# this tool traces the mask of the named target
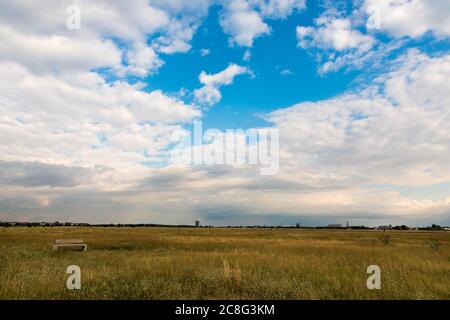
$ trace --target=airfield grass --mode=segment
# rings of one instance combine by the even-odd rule
[[[93,228],[65,227],[57,228],[0,228],[0,299],[450,299],[450,234],[443,232],[387,232],[340,230],[195,228]],[[64,251],[51,251],[54,239],[82,239],[90,246],[86,252]],[[81,290],[67,290],[66,285],[67,275],[66,270],[69,265],[78,265],[81,269]],[[368,290],[366,284],[368,276],[366,270],[369,265],[378,265],[381,269],[381,290]],[[387,234],[393,241],[388,246],[379,238]],[[430,240],[434,240],[434,249],[430,244]]]

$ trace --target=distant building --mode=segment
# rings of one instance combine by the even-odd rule
[[[393,230],[392,226],[380,226],[376,228],[379,230],[385,231],[389,230]]]
[[[328,228],[342,228],[342,224],[328,224]]]
[[[300,223],[296,223],[296,228],[300,228],[301,226],[301,224]]]
[[[195,222],[195,227],[200,227],[200,222],[201,221],[197,220]]]

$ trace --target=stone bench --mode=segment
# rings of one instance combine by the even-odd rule
[[[87,249],[87,244],[84,243],[83,240],[79,239],[58,239],[57,241],[56,239],[53,245],[53,250],[58,250],[58,248],[77,248],[82,251],[86,251]]]

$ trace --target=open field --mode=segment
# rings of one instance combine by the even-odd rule
[[[442,232],[391,232],[331,230],[275,229],[211,229],[179,228],[94,228],[63,227],[59,228],[0,228],[0,299],[450,299],[450,234]],[[54,239],[75,238],[83,239],[89,246],[87,252],[51,251]],[[66,268],[70,265],[77,265],[81,267],[82,289],[69,291],[66,287]],[[381,290],[368,290],[366,286],[367,277],[366,270],[372,263],[381,267]],[[387,233],[394,241],[389,245],[384,244],[379,238]],[[428,241],[432,239],[439,243],[438,250],[434,250]]]

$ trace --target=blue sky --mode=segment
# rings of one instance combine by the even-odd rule
[[[235,79],[235,85],[224,87],[222,100],[204,115],[204,126],[222,129],[231,128],[248,128],[265,124],[260,114],[301,102],[319,100],[334,96],[349,88],[358,73],[342,71],[337,73],[324,76],[317,76],[317,64],[307,51],[297,48],[297,41],[295,31],[296,25],[309,23],[318,16],[319,11],[315,1],[311,1],[312,6],[308,6],[307,10],[294,13],[285,19],[271,21],[272,34],[257,40],[251,49],[229,45],[228,37],[223,31],[219,23],[219,12],[223,9],[219,6],[213,6],[192,40],[192,50],[187,54],[176,54],[165,59],[166,63],[157,74],[146,79],[149,90],[159,88],[167,92],[176,93],[182,88],[192,91],[200,86],[198,76],[202,70],[212,73],[223,71],[230,63],[238,63],[251,69],[256,74],[252,76],[243,76]],[[248,62],[242,61],[244,54],[248,49],[251,53],[251,58]],[[212,52],[205,57],[200,54],[201,49],[208,49]],[[293,74],[283,75],[282,70],[289,70]]]
[[[305,224],[350,223],[371,225],[392,224],[425,225],[435,223],[450,225],[450,128],[450,2],[418,0],[402,1],[374,0],[332,1],[276,0],[131,0],[126,2],[109,0],[40,1],[38,7],[28,1],[0,1],[0,195],[0,220],[113,222],[188,223],[198,219],[207,224]],[[195,147],[174,148],[174,136],[186,129],[192,134],[195,121],[201,121],[204,129],[276,130],[279,134],[277,171],[270,175],[261,174],[261,164],[211,164],[193,165],[170,160],[174,150],[193,151]],[[220,144],[220,140],[199,146],[202,152]]]
[[[242,47],[237,45],[230,45],[228,36],[222,29],[219,22],[223,7],[216,5],[211,7],[207,16],[201,23],[191,42],[192,48],[189,52],[170,55],[164,57],[165,64],[157,73],[144,79],[148,90],[160,89],[176,96],[182,88],[191,93],[200,86],[198,76],[202,70],[212,74],[222,71],[231,63],[236,63],[249,68],[255,74],[236,77],[234,85],[222,88],[222,100],[203,114],[204,127],[209,128],[218,128],[222,130],[229,128],[247,128],[266,125],[261,115],[277,109],[308,101],[319,101],[336,96],[361,84],[365,80],[371,79],[384,70],[383,65],[376,68],[343,68],[335,72],[324,74],[318,74],[319,64],[312,53],[297,46],[298,42],[294,29],[299,25],[309,26],[326,10],[316,1],[308,1],[305,10],[294,11],[291,15],[283,19],[270,19],[271,34],[257,39],[251,48]],[[429,54],[447,52],[450,47],[448,39],[442,38],[437,39],[429,32],[419,39],[401,39],[406,44],[391,52],[386,52],[383,62],[393,60],[410,48],[418,48]],[[388,35],[379,34],[378,42],[386,44],[397,39]],[[351,13],[354,8],[352,1],[347,1],[344,12]],[[243,62],[243,56],[246,51],[251,52],[251,59]],[[206,56],[201,55],[201,49],[207,49],[211,52]]]

